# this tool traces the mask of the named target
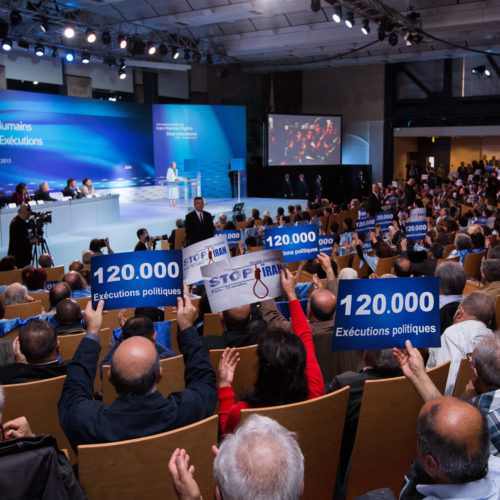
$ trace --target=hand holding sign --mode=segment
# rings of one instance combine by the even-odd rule
[[[98,335],[101,328],[103,319],[102,317],[103,313],[104,301],[100,300],[95,311],[92,307],[91,301],[87,302],[87,304],[83,313],[85,319],[86,329],[88,333],[92,333]]]
[[[192,326],[197,316],[197,311],[193,304],[192,304],[186,284],[184,282],[184,294],[183,298],[179,297],[177,299],[177,312],[176,310],[177,319],[180,331],[184,330]]]

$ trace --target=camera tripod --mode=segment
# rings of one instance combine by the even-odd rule
[[[31,263],[36,267],[38,262],[38,258],[45,253],[50,254],[50,251],[47,242],[44,237],[43,232],[42,234],[37,235],[38,243],[33,244],[32,255]]]

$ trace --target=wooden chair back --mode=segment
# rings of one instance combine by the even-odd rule
[[[4,271],[0,271],[0,285],[8,285],[13,283],[16,282],[22,283],[22,270],[20,269],[16,269],[14,270]]]
[[[178,250],[182,250],[183,246],[184,246],[183,243],[186,237],[186,232],[185,228],[177,228],[175,232],[175,234],[174,249]]]
[[[160,365],[162,369],[162,376],[159,383],[157,385],[157,390],[165,397],[174,392],[185,390],[184,369],[184,359],[182,355],[177,356],[160,360]],[[113,385],[110,381],[108,375],[110,367],[109,365],[103,365],[102,376],[102,388],[103,402],[109,406],[118,396]]]
[[[304,493],[302,498],[306,500],[329,499],[333,497],[334,488],[349,394],[349,386],[338,391],[310,400],[288,405],[256,409],[248,409],[242,410],[240,420],[242,424],[251,414],[255,413],[274,419],[290,431],[297,433],[299,444],[305,460],[304,483]]]
[[[64,265],[60,266],[59,266],[48,268],[44,268],[47,274],[47,281],[60,281],[62,278],[64,274]]]
[[[35,301],[33,302],[28,302],[21,304],[5,305],[5,310],[4,319],[8,319],[17,318],[26,319],[34,316],[38,316],[42,314],[42,301]]]
[[[337,264],[338,270],[339,271],[344,268],[351,267],[351,261],[353,257],[353,254],[345,254],[347,255],[339,256],[335,256],[334,259]]]
[[[246,228],[246,223],[244,221],[240,221],[235,223],[236,229],[239,230],[244,231]]]
[[[258,252],[264,249],[264,247],[262,246],[256,246],[254,247],[249,247],[250,252]]]
[[[371,490],[386,487],[391,488],[396,497],[398,497],[404,476],[413,460],[417,456],[416,441],[416,425],[418,414],[423,403],[411,383],[404,376],[389,379],[365,381],[356,435],[351,458],[350,476],[348,480],[346,499],[351,500]],[[429,375],[439,390],[444,393],[450,363],[448,362],[428,371]]]
[[[481,273],[480,269],[482,260],[484,256],[484,250],[476,253],[468,253],[466,254],[463,266],[466,273],[467,278],[471,278],[475,279],[479,281],[481,278]]]
[[[72,359],[75,352],[86,333],[81,333],[77,334],[63,335],[58,335],[59,346],[60,352],[60,358],[64,361]]]
[[[20,329],[19,326],[15,328],[14,328],[4,335],[0,337],[0,341],[10,341],[17,337],[18,337]]]
[[[203,332],[204,335],[217,335],[219,336],[223,334],[223,328],[220,317],[220,313],[205,313],[204,317]]]
[[[497,295],[495,301],[494,305],[495,315],[496,322],[497,328],[500,328],[500,295]]]
[[[240,361],[235,371],[232,387],[237,400],[241,391],[252,387],[256,381],[258,369],[257,344],[251,346],[241,347],[236,349],[240,356]],[[208,351],[211,362],[218,379],[218,369],[220,358],[225,349],[213,349]]]
[[[263,225],[263,220],[261,219],[258,219],[254,220],[254,227],[263,227],[264,223]]]
[[[467,295],[478,290],[481,282],[477,281],[467,280],[463,291],[463,295]]]
[[[353,259],[352,265],[351,267],[355,270],[357,271],[359,279],[360,278],[365,278],[369,275],[370,271],[370,269],[366,262],[362,261],[357,254],[358,253],[355,253]]]
[[[176,448],[186,448],[191,458],[190,463],[196,466],[196,480],[203,498],[213,498],[214,492],[213,469],[213,456],[210,446],[217,443],[218,415],[184,427],[160,434],[131,440],[104,444],[84,445],[78,447],[78,458],[79,480],[89,500],[109,500],[117,498],[124,500],[133,500],[146,497],[148,500],[173,499],[177,498],[167,466],[170,458]]]
[[[176,314],[173,313],[173,306],[165,306],[164,309],[164,320],[166,321],[176,319]],[[197,310],[198,311],[199,310],[199,306],[200,298],[192,298],[191,301],[193,305]]]
[[[468,359],[465,356],[461,361],[458,372],[454,390],[453,396],[459,397],[465,393],[465,389],[471,378],[472,370],[471,365]]]
[[[46,292],[29,293],[30,296],[36,301],[41,301],[43,309],[45,312],[49,312],[51,308],[50,306],[49,291],[44,291]]]
[[[102,328],[109,328],[112,330],[117,328],[120,326],[118,317],[119,309],[115,310],[107,310],[103,315],[103,319]],[[126,314],[127,318],[133,317],[135,312],[135,308],[126,308]]]
[[[458,254],[457,256],[448,258],[442,258],[438,259],[436,266],[436,270],[438,266],[444,262],[458,262],[460,261],[460,257]]]
[[[70,456],[70,462],[76,463],[76,457],[66,437],[59,424],[58,408],[57,404],[62,392],[62,389],[66,376],[61,376],[39,381],[7,385],[3,386],[6,402],[3,417],[3,422],[22,416],[26,417],[33,433],[38,434],[51,434],[56,438],[59,448],[67,448]]]
[[[449,243],[451,244],[446,245],[444,252],[444,258],[446,259],[449,254],[455,249],[455,245],[453,243]]]
[[[379,258],[377,264],[375,272],[379,277],[385,274],[391,273],[392,267],[393,264],[396,259],[399,258],[399,255],[383,258]]]
[[[88,297],[83,297],[73,298],[73,300],[79,304],[82,311],[84,310],[88,302],[91,301],[91,297],[90,296]]]
[[[170,244],[168,240],[164,239],[162,239],[160,243],[161,243],[161,250],[170,250]]]

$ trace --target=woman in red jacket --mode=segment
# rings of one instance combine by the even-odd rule
[[[222,355],[219,365],[219,382],[220,426],[222,435],[232,431],[239,425],[240,409],[282,405],[315,398],[324,394],[323,378],[315,354],[310,327],[295,293],[295,281],[289,270],[281,271],[282,287],[288,299],[294,334],[278,330],[267,330],[261,334],[257,351],[259,362],[257,380],[253,387],[242,392],[239,403],[235,404],[235,396],[231,385],[240,355],[233,349],[227,348]]]

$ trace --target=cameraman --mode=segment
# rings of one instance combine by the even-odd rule
[[[94,256],[104,255],[103,254],[102,250],[105,246],[108,254],[112,254],[114,253],[110,246],[109,242],[109,238],[105,238],[101,239],[95,238],[90,241],[89,248],[93,253],[93,257]]]
[[[139,240],[134,249],[134,251],[140,251],[151,250],[152,245],[153,243],[153,239],[149,237],[149,234],[147,229],[145,228],[141,228],[137,230],[137,236]]]
[[[16,264],[17,268],[21,268],[29,264],[32,258],[32,245],[38,243],[39,239],[33,236],[31,238],[28,229],[29,225],[27,221],[32,214],[31,206],[27,205],[22,205],[18,211],[18,215],[11,221],[9,233],[10,234],[9,243],[8,254],[13,255],[16,259]]]

